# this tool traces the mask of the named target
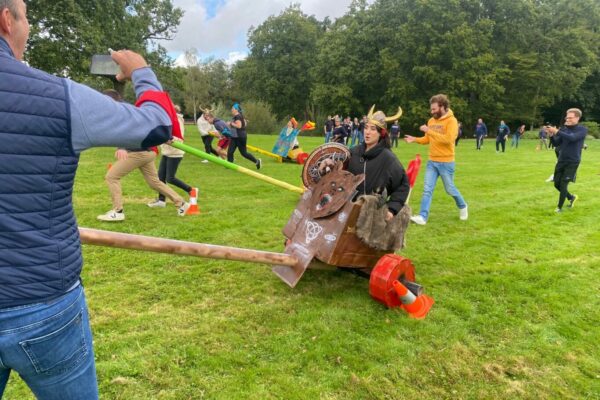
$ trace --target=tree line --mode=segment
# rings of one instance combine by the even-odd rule
[[[146,55],[176,102],[183,104],[188,115],[193,116],[199,105],[253,101],[268,104],[277,119],[284,119],[289,115],[321,121],[326,114],[363,115],[371,104],[390,112],[400,105],[404,110],[403,125],[408,128],[420,125],[428,115],[428,98],[437,92],[450,95],[453,109],[468,130],[480,117],[492,124],[500,120],[536,125],[546,121],[558,123],[565,109],[573,105],[582,108],[586,119],[600,121],[600,3],[596,0],[376,0],[369,4],[364,0],[354,0],[345,14],[333,22],[327,18],[320,20],[303,12],[298,4],[293,4],[278,15],[273,15],[248,32],[249,56],[230,68],[220,59],[191,63],[188,68],[174,68],[165,51],[156,40],[173,38],[184,11],[173,6],[171,0],[33,0],[28,2],[32,31],[27,61],[33,66],[92,84],[101,89],[111,83],[89,76],[89,65],[92,54],[106,52],[107,47],[136,49]],[[192,61],[196,50],[190,49],[187,55]]]

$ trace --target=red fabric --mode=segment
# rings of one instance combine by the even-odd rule
[[[410,161],[406,172],[409,179],[409,182],[410,188],[413,188],[420,169],[421,163],[421,159],[419,154],[417,154],[414,160]]]
[[[230,139],[224,137],[218,141],[218,147],[222,149],[224,149],[228,147],[230,142]]]
[[[171,121],[172,125],[172,135],[182,140],[183,142],[183,138],[174,106],[167,92],[153,91],[148,91],[144,92],[136,102],[134,106],[139,107],[145,102],[150,101],[155,103],[161,106],[167,113]]]

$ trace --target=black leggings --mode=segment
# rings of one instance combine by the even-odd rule
[[[204,144],[206,153],[211,154],[218,156],[220,156],[219,155],[216,150],[212,147],[213,136],[209,135],[205,135],[207,136],[202,136],[202,140]]]
[[[560,192],[558,204],[558,208],[562,208],[566,199],[570,201],[573,199],[573,195],[568,192],[568,186],[570,182],[575,182],[576,174],[578,167],[579,163],[575,163],[563,162],[559,161],[556,165],[554,175],[554,185],[556,189]]]
[[[168,183],[176,186],[180,188],[189,194],[192,188],[188,185],[182,181],[175,177],[179,164],[183,158],[179,157],[179,158],[174,157],[162,156],[159,167],[158,174],[159,179],[164,183]],[[159,200],[165,201],[165,197],[163,194],[159,194]]]
[[[496,139],[496,151],[499,151],[499,144],[501,144],[502,150],[502,152],[505,152],[506,140],[504,139]]]
[[[231,138],[231,141],[229,145],[228,150],[227,158],[229,162],[233,162],[234,158],[234,153],[237,147],[239,151],[242,156],[256,164],[258,163],[258,160],[251,154],[247,152],[247,137],[241,138]]]

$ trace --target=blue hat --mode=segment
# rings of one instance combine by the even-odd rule
[[[242,111],[240,104],[236,102],[237,103],[234,103],[232,107],[236,109],[237,111],[241,113]]]

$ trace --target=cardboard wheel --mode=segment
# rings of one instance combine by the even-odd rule
[[[415,282],[415,269],[410,259],[394,254],[386,254],[379,260],[371,272],[369,287],[369,293],[373,299],[387,306],[389,308],[398,307],[402,304],[394,289],[393,284],[394,280]]]
[[[345,146],[338,143],[327,143],[316,148],[307,158],[302,171],[302,179],[305,187],[311,189],[321,178],[318,169],[320,163],[326,159],[329,158],[335,161],[344,163],[344,167],[346,167],[350,156],[350,150]]]

